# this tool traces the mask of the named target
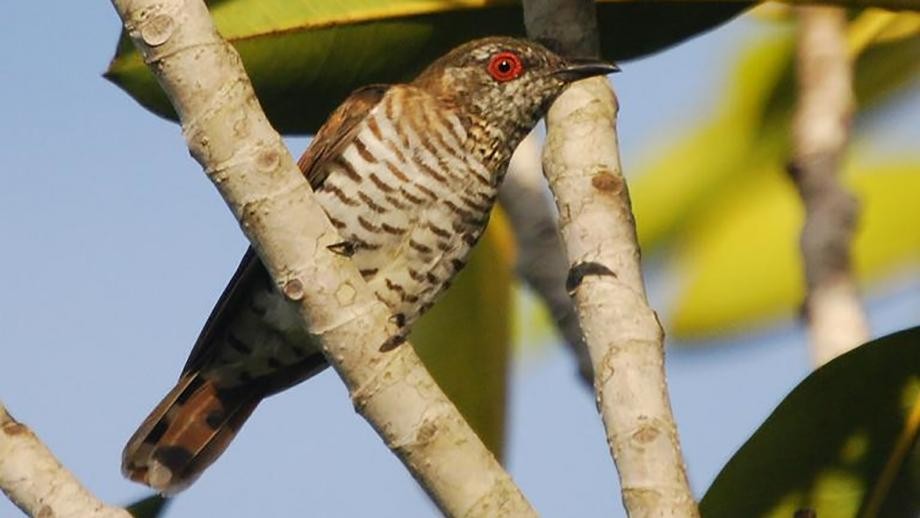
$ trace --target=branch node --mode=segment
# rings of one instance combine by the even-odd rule
[[[284,283],[282,291],[286,297],[292,301],[298,301],[304,297],[303,283],[298,278],[293,278]]]
[[[593,176],[591,180],[592,186],[599,191],[617,194],[623,189],[625,184],[621,175],[616,175],[606,170],[602,170]]]
[[[176,25],[173,17],[168,14],[160,13],[146,20],[142,21],[139,27],[140,35],[144,42],[151,47],[157,47],[167,42],[172,35]]]
[[[258,153],[256,161],[256,165],[259,170],[265,172],[275,171],[279,166],[281,162],[281,154],[273,147],[267,147]]]

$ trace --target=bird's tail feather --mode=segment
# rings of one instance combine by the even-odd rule
[[[126,477],[148,485],[163,494],[175,494],[191,484],[227,447],[262,398],[257,392],[234,389],[221,389],[212,381],[203,378],[195,371],[183,375],[177,384],[148,416],[129,441],[123,453],[122,470]]]

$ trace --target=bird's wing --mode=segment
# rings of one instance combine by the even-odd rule
[[[320,189],[329,171],[323,165],[336,157],[355,136],[359,124],[380,101],[390,85],[376,84],[357,89],[334,111],[313,138],[310,145],[298,161],[298,165],[314,190]],[[215,306],[205,324],[182,372],[187,373],[201,368],[209,360],[210,344],[214,343],[215,334],[226,325],[225,318],[234,318],[236,307],[244,302],[238,294],[247,294],[258,284],[272,284],[272,279],[256,254],[250,246],[243,257],[240,264]]]
[[[297,163],[314,190],[319,189],[328,174],[328,168],[322,167],[326,162],[337,157],[354,138],[360,123],[381,100],[390,86],[378,84],[363,87],[355,91],[335,110],[316,134],[308,148]]]
[[[261,327],[261,338],[274,341],[278,336],[264,321],[252,302],[260,295],[273,294],[273,282],[258,256],[250,246],[205,324],[176,385],[156,407],[133,435],[124,450],[122,469],[129,478],[147,484],[164,493],[175,493],[193,482],[225,449],[262,398],[306,379],[325,368],[325,358],[318,352],[307,354],[296,362],[244,377],[221,362],[231,350],[248,356],[257,353],[262,343],[246,343],[230,331],[239,323]],[[299,162],[302,171],[314,189],[320,189],[327,173],[324,164],[335,158],[354,137],[360,122],[379,102],[388,88],[384,86],[369,86],[356,91],[331,115]],[[231,371],[224,380],[202,375],[205,370],[214,368]],[[250,334],[248,340],[260,340]]]
[[[235,317],[238,312],[247,301],[249,294],[258,289],[270,289],[271,277],[259,259],[253,248],[249,245],[237,269],[222,293],[203,327],[182,371],[182,375],[198,370],[208,363],[210,358],[215,351],[212,346],[221,342],[216,339],[221,330],[227,323],[225,319]]]

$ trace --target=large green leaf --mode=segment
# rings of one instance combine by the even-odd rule
[[[731,517],[791,517],[797,509],[811,508],[822,518],[866,516],[913,517],[920,515],[920,452],[916,449],[920,427],[920,328],[913,328],[874,341],[839,357],[812,374],[793,391],[733,457],[718,476],[701,502],[701,514],[708,518]]]
[[[513,241],[506,220],[500,211],[495,211],[486,234],[473,253],[468,265],[457,277],[445,296],[419,321],[410,337],[419,355],[438,383],[484,442],[497,457],[501,458],[503,450],[508,363],[512,332],[511,317],[513,313],[511,293],[512,266],[511,251]]]
[[[239,51],[265,111],[279,131],[286,133],[309,133],[315,131],[329,113],[351,90],[368,83],[404,81],[426,64],[459,43],[481,36],[497,34],[522,35],[525,29],[519,0],[225,0],[209,4],[218,29]],[[754,3],[746,0],[730,2],[598,2],[598,14],[604,56],[614,60],[632,59],[661,49],[723,23]],[[128,92],[144,106],[163,117],[175,118],[172,107],[124,34],[105,76]]]

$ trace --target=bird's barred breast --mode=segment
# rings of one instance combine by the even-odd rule
[[[482,233],[497,192],[494,175],[468,151],[467,132],[459,118],[449,110],[442,108],[433,97],[413,87],[399,86],[390,89],[381,101],[360,124],[354,139],[337,158],[329,163],[329,175],[316,194],[332,222],[354,249],[353,260],[377,296],[390,307],[397,319],[407,326],[430,306],[464,264],[471,249]]]

